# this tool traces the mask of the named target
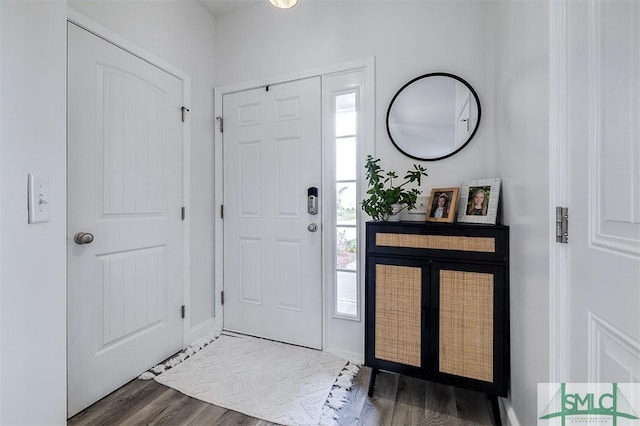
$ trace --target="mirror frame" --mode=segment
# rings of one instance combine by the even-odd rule
[[[386,127],[388,136],[393,144],[400,152],[409,157],[417,160],[426,161],[435,161],[447,158],[455,154],[464,148],[473,138],[478,130],[481,119],[481,106],[479,98],[476,92],[470,84],[459,76],[453,74],[442,72],[434,72],[421,75],[409,81],[400,88],[393,97],[389,105],[386,116]],[[412,84],[422,79],[436,76],[441,76],[455,79],[469,89],[475,100],[478,108],[478,115],[475,127],[466,141],[462,144],[454,151],[443,156],[435,158],[424,158],[413,155],[400,148],[394,139],[389,128],[389,119],[392,108],[396,99],[402,91]]]

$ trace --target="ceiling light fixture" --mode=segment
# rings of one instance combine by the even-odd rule
[[[273,6],[284,9],[292,8],[293,7],[297,4],[298,0],[269,0],[269,1]]]

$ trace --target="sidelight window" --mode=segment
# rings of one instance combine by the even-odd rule
[[[336,267],[335,274],[335,314],[356,317],[358,313],[358,235],[357,216],[358,208],[357,185],[357,147],[358,143],[357,120],[357,97],[355,92],[348,92],[335,95],[335,191],[336,256],[335,261]]]

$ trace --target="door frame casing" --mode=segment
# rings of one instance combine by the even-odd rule
[[[73,9],[68,7],[67,21],[76,25],[100,38],[179,79],[182,83],[182,105],[188,108],[190,104],[191,82],[188,74],[105,27]],[[185,114],[182,132],[182,204],[186,209],[187,213],[190,212],[191,139],[191,122],[189,114]],[[183,304],[187,305],[190,300],[190,217],[186,214],[183,222],[182,231],[183,257],[182,290]],[[191,328],[189,308],[183,321],[182,334],[182,346],[185,347],[193,341],[200,337],[195,329]]]
[[[222,100],[224,95],[297,80],[314,77],[322,77],[331,74],[361,69],[365,70],[367,84],[365,90],[367,98],[371,101],[363,105],[363,115],[366,121],[364,128],[362,150],[375,156],[375,86],[374,77],[375,57],[366,57],[360,59],[294,72],[216,87],[214,91],[214,114],[217,118],[222,116]],[[215,307],[216,317],[223,318],[224,309],[219,296],[224,289],[224,260],[223,256],[224,248],[224,224],[219,210],[224,201],[223,159],[223,135],[220,131],[220,120],[216,119],[214,138],[214,176],[215,182],[214,191],[215,221],[214,226],[215,242],[214,246],[215,270]],[[326,281],[323,275],[322,284],[322,349],[327,350],[327,328]],[[360,354],[342,354],[355,361],[364,356]],[[364,248],[365,234],[364,225],[358,237]],[[325,270],[326,257],[327,249],[323,248],[322,270]],[[364,251],[361,250],[360,257],[361,265],[364,265]],[[364,273],[358,284],[361,289],[364,285]],[[325,167],[323,162],[322,170],[324,187],[324,175]],[[359,220],[364,219],[363,213],[359,212]],[[322,128],[326,117],[322,117]],[[324,135],[320,136],[324,145]],[[323,244],[327,240],[323,237]]]

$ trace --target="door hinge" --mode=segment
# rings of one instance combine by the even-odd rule
[[[224,219],[224,205],[220,205],[220,215],[221,219]]]
[[[224,129],[223,123],[224,121],[222,116],[218,116],[217,115],[216,120],[219,121],[219,129],[220,133],[223,133]]]
[[[183,220],[184,221],[186,217],[186,208],[183,206],[181,209],[181,220]]]
[[[185,106],[181,106],[183,107],[180,107],[180,112],[182,115],[182,121],[184,124],[184,120],[188,119],[187,118],[187,113],[191,111],[190,109]]]
[[[187,306],[183,305],[181,307],[181,318],[184,319],[185,319],[186,315],[186,307]]]
[[[224,291],[221,291],[221,305],[224,305]]]
[[[568,243],[568,207],[556,207],[556,243]]]
[[[191,111],[190,110],[184,106],[182,106],[181,109],[181,116],[182,122],[185,122],[186,117],[186,113]]]

